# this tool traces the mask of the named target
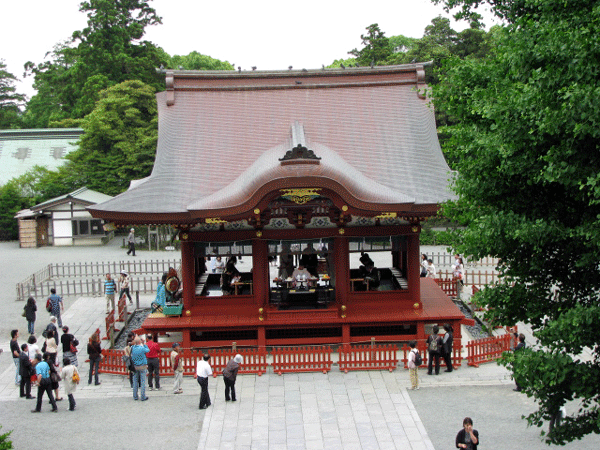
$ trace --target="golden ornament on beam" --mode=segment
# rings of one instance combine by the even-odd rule
[[[280,190],[282,197],[293,202],[297,204],[304,204],[315,198],[319,196],[321,189],[319,188],[299,188],[297,189],[282,189]]]
[[[190,310],[186,310],[185,314],[188,318],[189,317],[191,316],[191,312]]]

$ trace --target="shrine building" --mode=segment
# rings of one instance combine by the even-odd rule
[[[180,231],[182,299],[168,303],[164,313],[151,314],[142,326],[151,333],[183,332],[183,347],[228,346],[273,346],[307,344],[346,344],[369,341],[404,341],[425,338],[425,325],[451,323],[456,331],[454,338],[460,340],[460,323],[466,318],[431,278],[420,278],[419,236],[422,222],[436,214],[442,203],[454,197],[449,188],[451,174],[438,142],[432,104],[424,97],[424,70],[421,64],[340,69],[269,71],[166,71],[166,90],[158,94],[159,135],[154,169],[149,177],[134,182],[127,191],[106,202],[88,207],[92,215],[119,226],[169,224]]]

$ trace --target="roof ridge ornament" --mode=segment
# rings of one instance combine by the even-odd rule
[[[283,158],[278,159],[283,165],[288,164],[304,163],[315,164],[319,164],[320,157],[317,157],[314,152],[306,147],[306,139],[303,125],[299,121],[295,121],[291,128],[292,149],[287,151]]]

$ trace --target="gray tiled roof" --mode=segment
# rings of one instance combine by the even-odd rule
[[[91,208],[100,218],[108,212],[147,213],[178,213],[234,207],[267,182],[280,178],[322,177],[343,184],[356,199],[388,205],[408,203],[419,205],[437,204],[453,197],[448,188],[450,171],[439,148],[432,106],[417,94],[417,66],[395,66],[351,73],[342,70],[276,73],[200,73],[178,72],[173,75],[175,89],[157,94],[159,114],[159,138],[155,164],[151,176],[114,199]],[[294,144],[292,135],[296,123],[302,124],[307,146],[321,159],[319,165],[282,166],[279,161]],[[173,105],[167,104],[171,95]]]
[[[0,130],[0,186],[11,179],[22,175],[37,165],[53,170],[64,164],[66,155],[77,148],[76,144],[84,130],[78,129],[35,129],[13,130]]]

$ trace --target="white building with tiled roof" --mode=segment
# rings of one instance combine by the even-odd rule
[[[55,170],[66,162],[65,156],[78,148],[77,143],[83,133],[83,129],[77,128],[70,128],[66,129],[32,129],[10,130],[0,130],[0,186],[4,184],[13,178],[23,175],[37,165],[51,170]]]

